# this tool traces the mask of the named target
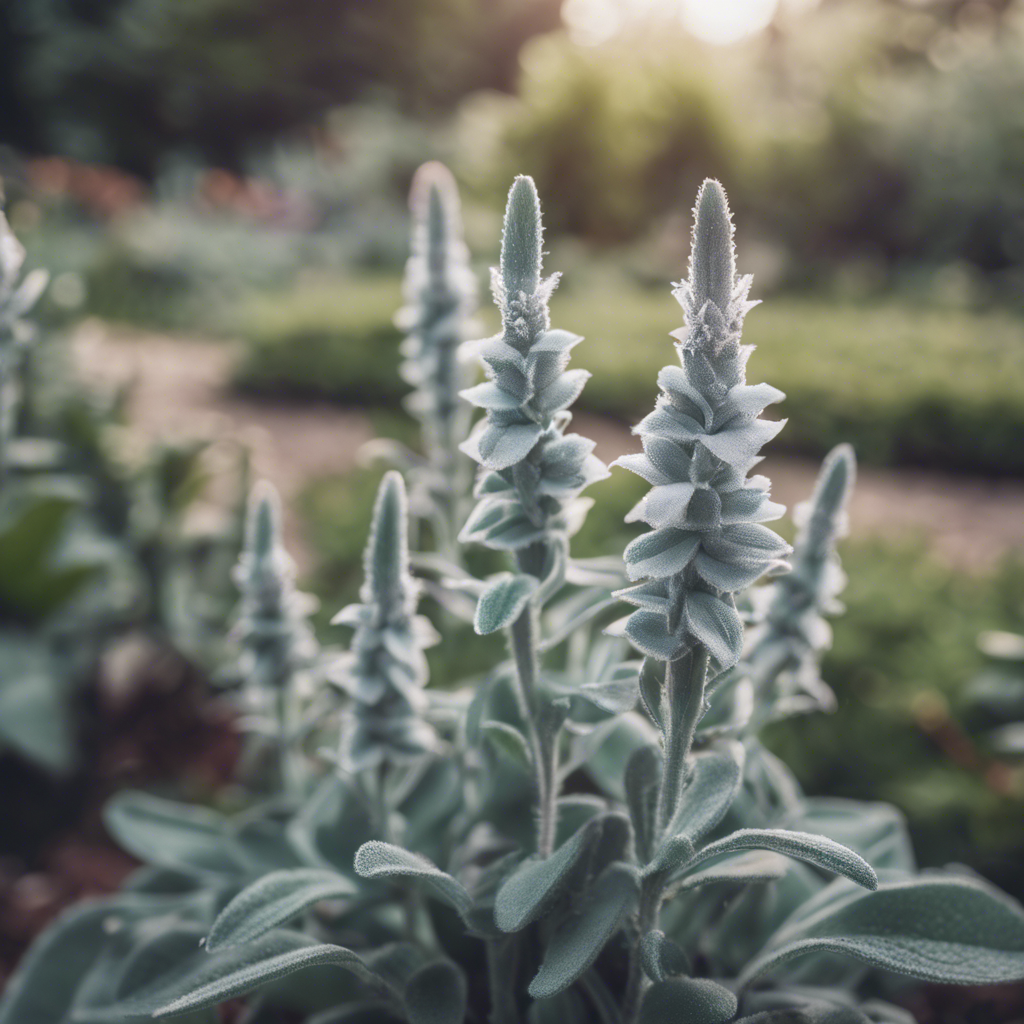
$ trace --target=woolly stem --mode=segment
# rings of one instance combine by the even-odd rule
[[[646,979],[643,971],[640,953],[640,940],[642,936],[657,927],[662,899],[663,880],[659,874],[643,878],[641,888],[637,918],[637,935],[631,947],[626,989],[623,996],[622,1015],[625,1024],[633,1024],[638,1018],[643,995],[646,987]]]
[[[538,701],[537,682],[539,671],[537,653],[538,633],[535,608],[531,601],[510,628],[510,641],[516,673],[521,708],[533,757],[537,795],[537,851],[543,859],[550,855],[553,849],[557,820],[556,750],[552,739],[547,739],[538,727]]]
[[[657,829],[660,836],[671,820],[677,808],[689,771],[689,760],[697,725],[703,710],[708,664],[708,651],[702,644],[679,659],[667,663],[665,684],[662,696],[665,758],[657,805]]]
[[[489,1017],[490,1024],[519,1024],[520,1017],[515,994],[515,983],[518,965],[518,936],[512,935],[488,939],[486,943],[487,966],[491,1006]]]

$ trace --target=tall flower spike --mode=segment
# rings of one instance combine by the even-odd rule
[[[436,748],[435,730],[419,716],[427,701],[423,689],[429,675],[423,650],[439,639],[428,619],[417,614],[418,586],[408,572],[409,558],[407,535],[408,508],[403,478],[395,470],[385,474],[377,494],[370,534],[364,557],[364,583],[360,592],[360,603],[346,606],[331,622],[356,627],[349,656],[338,678],[353,700],[342,727],[340,765],[350,774],[381,765],[408,762]]]
[[[660,661],[673,662],[700,648],[708,653],[713,673],[734,665],[741,655],[743,633],[733,596],[766,573],[783,567],[790,547],[763,523],[780,517],[785,509],[769,500],[767,478],[746,476],[759,459],[759,448],[777,434],[785,422],[760,420],[761,410],[785,396],[769,384],[746,385],[745,366],[753,347],[739,344],[744,316],[756,303],[748,300],[751,276],[736,277],[732,223],[724,189],[710,178],[701,187],[695,209],[689,281],[678,284],[673,294],[684,310],[686,327],[672,333],[683,365],[663,367],[657,379],[661,390],[655,410],[636,427],[644,452],[620,458],[617,463],[644,478],[653,488],[627,516],[627,521],[644,521],[652,529],[629,544],[624,555],[629,579],[646,581],[617,594],[638,609],[625,622],[624,633],[643,654]]]
[[[461,393],[469,401],[487,413],[461,448],[485,469],[476,486],[479,502],[465,526],[460,539],[482,543],[496,549],[520,552],[541,542],[551,548],[567,544],[568,537],[580,526],[591,501],[579,497],[582,489],[608,475],[606,467],[592,454],[594,443],[580,435],[564,433],[571,418],[568,408],[582,392],[590,372],[567,369],[571,350],[582,338],[565,330],[551,329],[548,303],[559,276],[541,278],[542,228],[539,200],[532,178],[519,176],[510,190],[505,218],[500,267],[492,271],[492,290],[502,318],[502,333],[486,342],[481,352],[489,380]],[[543,570],[536,564],[528,570],[539,576]]]
[[[253,489],[250,500],[244,548],[234,572],[234,579],[241,593],[241,602],[233,633],[242,647],[241,673],[245,684],[260,702],[293,686],[296,675],[312,665],[318,654],[318,646],[307,619],[317,606],[316,598],[295,589],[295,565],[281,544],[280,500],[274,486],[262,480]]]
[[[459,199],[456,184],[449,170],[438,162],[425,163],[415,175],[409,200],[413,219],[411,254],[406,266],[403,289],[406,303],[395,318],[398,325],[409,333],[402,346],[402,375],[415,389],[404,403],[420,423],[426,464],[410,472],[410,501],[414,514],[439,520],[445,535],[443,543],[452,544],[461,524],[459,498],[469,489],[469,466],[457,449],[469,430],[472,409],[459,396],[459,392],[473,382],[474,370],[459,350],[475,328],[476,282],[462,237]]]
[[[792,572],[779,577],[771,586],[753,594],[764,611],[764,621],[752,630],[749,639],[749,654],[744,658],[755,687],[759,717],[789,714],[807,710],[833,710],[836,698],[819,676],[819,655],[831,646],[832,632],[823,615],[843,611],[837,598],[847,583],[836,550],[836,542],[847,533],[846,506],[855,481],[856,458],[851,446],[843,443],[832,450],[824,459],[812,496],[793,510],[799,528],[792,558]]]

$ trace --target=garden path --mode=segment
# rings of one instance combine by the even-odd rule
[[[238,349],[229,343],[177,337],[121,328],[88,319],[76,329],[72,348],[81,374],[103,385],[134,380],[130,416],[146,435],[241,437],[253,450],[255,472],[274,481],[288,505],[306,483],[319,476],[343,473],[357,465],[359,447],[373,436],[370,420],[362,411],[320,402],[274,402],[250,400],[232,393],[227,385]],[[987,569],[1012,548],[1024,548],[1024,484],[1018,481],[992,481],[907,468],[862,467],[851,506],[852,530],[859,536],[923,533],[940,558],[960,567]],[[813,459],[776,455],[767,458],[762,469],[772,480],[774,496],[789,507],[808,496],[818,467]],[[606,461],[640,446],[621,423],[581,413],[574,422],[578,431],[597,440],[597,454]],[[306,556],[293,515],[285,518],[289,544],[302,563]]]

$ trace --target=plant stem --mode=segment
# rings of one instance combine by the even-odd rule
[[[633,1024],[638,1017],[646,982],[641,963],[639,941],[643,935],[655,928],[658,923],[662,897],[663,879],[661,875],[653,875],[645,878],[641,884],[641,888],[637,918],[637,934],[631,948],[627,982],[623,1000],[622,1018],[625,1024]]]
[[[552,738],[546,738],[538,727],[538,701],[537,682],[539,671],[537,655],[537,633],[536,610],[531,602],[510,628],[512,654],[515,666],[521,708],[533,757],[538,803],[537,826],[537,850],[540,856],[546,858],[553,850],[557,818],[556,748]]]
[[[486,943],[487,964],[491,1007],[489,1018],[490,1024],[519,1024],[519,1013],[515,995],[515,982],[518,964],[517,946],[518,936],[511,935],[488,939]]]
[[[657,834],[659,840],[677,810],[689,771],[689,764],[696,728],[702,714],[708,667],[708,651],[701,645],[675,661],[667,663],[665,684],[662,696],[665,757],[657,804]],[[631,951],[626,990],[623,999],[623,1019],[626,1024],[634,1024],[638,1017],[646,984],[639,952],[639,939],[658,925],[665,880],[663,873],[657,873],[643,878],[636,921],[637,939]]]
[[[659,839],[675,813],[689,772],[689,760],[697,725],[702,714],[708,665],[708,651],[701,645],[675,661],[667,663],[665,685],[662,697],[662,719],[664,723],[665,759],[657,806],[657,827]]]

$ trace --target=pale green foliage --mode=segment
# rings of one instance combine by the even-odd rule
[[[571,349],[583,339],[567,331],[551,329],[548,302],[559,277],[541,278],[542,231],[539,201],[531,178],[519,177],[509,191],[500,267],[491,274],[494,296],[502,317],[503,332],[482,345],[481,354],[489,380],[464,392],[464,397],[487,413],[461,448],[485,469],[477,483],[478,504],[463,529],[462,538],[502,550],[520,551],[538,543],[563,551],[571,534],[580,526],[588,504],[578,496],[586,486],[608,475],[604,465],[591,454],[595,443],[577,434],[564,433],[571,418],[567,410],[579,395],[590,375],[586,370],[567,370]]]
[[[736,278],[731,220],[724,192],[718,182],[706,181],[697,199],[689,282],[682,282],[673,293],[685,311],[686,328],[675,332],[682,367],[665,367],[658,376],[662,393],[655,410],[636,427],[645,451],[616,461],[654,485],[629,516],[653,528],[630,544],[624,556],[630,580],[649,580],[618,595],[638,608],[625,623],[625,636],[647,656],[671,662],[703,646],[719,669],[729,668],[740,659],[743,631],[732,596],[768,572],[783,568],[788,545],[762,523],[782,516],[783,508],[769,500],[767,478],[746,478],[762,447],[785,423],[758,418],[764,407],[785,397],[767,384],[747,386],[744,367],[752,349],[739,343],[743,319],[754,304],[748,300],[751,277]]]
[[[763,610],[763,622],[748,632],[748,649],[743,668],[753,681],[758,719],[810,710],[833,710],[835,697],[820,677],[818,659],[831,646],[832,632],[823,616],[843,611],[838,597],[847,582],[835,550],[837,541],[846,533],[846,505],[854,482],[856,463],[852,447],[841,444],[824,459],[812,497],[793,511],[799,528],[791,560],[793,569],[765,588],[751,592],[757,606]]]
[[[841,579],[833,550],[854,470],[851,452],[830,456],[801,525],[791,573],[760,594],[768,608],[742,661],[744,590],[766,571],[784,571],[785,544],[760,521],[779,515],[763,481],[746,478],[763,442],[779,427],[757,417],[777,391],[745,385],[739,336],[750,280],[735,278],[731,223],[721,187],[706,182],[698,202],[690,280],[677,291],[687,313],[679,366],[662,372],[659,407],[639,428],[645,452],[623,460],[654,487],[634,514],[654,528],[626,552],[635,612],[624,630],[646,659],[631,660],[624,640],[596,633],[621,574],[605,562],[572,560],[568,541],[584,510],[580,490],[604,472],[585,439],[563,432],[584,377],[566,367],[575,336],[549,328],[537,192],[521,177],[510,192],[500,270],[494,276],[504,333],[483,347],[489,380],[468,394],[488,411],[465,448],[482,464],[477,507],[463,536],[512,553],[515,571],[483,581],[444,561],[442,586],[477,600],[469,612],[479,633],[506,630],[512,657],[454,692],[427,691],[424,646],[434,635],[416,611],[420,583],[410,575],[405,490],[398,473],[385,476],[375,506],[360,600],[335,619],[355,628],[351,652],[327,673],[348,692],[337,772],[283,732],[282,745],[305,770],[281,772],[281,792],[234,815],[128,792],[106,810],[109,831],[148,865],[123,893],[60,919],[40,940],[0,1005],[0,1024],[91,1023],[180,1015],[204,1024],[218,1002],[245,996],[253,1023],[294,1017],[309,1024],[459,1024],[486,1019],[497,1024],[907,1024],[903,1010],[878,1000],[878,970],[959,984],[1024,980],[1024,909],[981,880],[959,872],[917,875],[902,817],[890,807],[806,797],[786,767],[757,741],[757,728],[769,717],[802,710],[786,672],[815,673]],[[242,569],[244,637],[283,644],[272,665],[293,666],[290,643],[303,634],[271,499],[257,499]],[[268,673],[278,693],[295,699],[296,673]]]
[[[263,702],[294,685],[295,675],[310,667],[319,651],[307,619],[316,606],[315,599],[295,589],[295,566],[281,542],[280,500],[273,487],[265,482],[255,487],[251,497],[245,544],[233,576],[242,596],[234,632],[242,651],[240,672],[246,686],[252,689],[257,700]]]
[[[421,716],[427,701],[422,689],[427,680],[427,665],[423,650],[438,639],[428,619],[415,613],[419,587],[408,573],[407,505],[403,478],[394,470],[384,476],[375,503],[370,536],[364,556],[365,581],[360,593],[361,603],[346,606],[331,622],[355,627],[350,656],[335,667],[334,676],[353,700],[342,730],[341,766],[354,773],[386,763],[391,764],[412,761],[430,752],[437,745],[433,729]]]
[[[423,165],[416,174],[411,191],[412,233],[411,254],[406,266],[403,288],[406,304],[396,317],[397,325],[409,332],[402,346],[402,377],[416,389],[405,401],[407,408],[420,422],[425,462],[415,461],[409,471],[412,513],[432,521],[438,533],[437,540],[440,549],[451,552],[464,510],[464,492],[468,484],[468,465],[457,449],[469,430],[471,410],[458,394],[472,383],[476,372],[463,346],[473,333],[477,286],[461,231],[459,199],[454,179],[446,167],[436,162]]]

